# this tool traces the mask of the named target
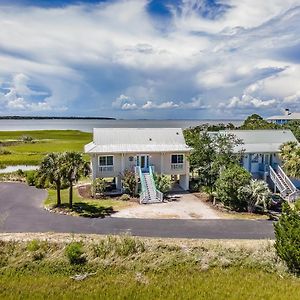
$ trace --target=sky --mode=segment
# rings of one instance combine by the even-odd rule
[[[268,116],[279,114],[287,107],[292,111],[300,111],[300,0],[115,0],[109,1],[41,0],[0,0],[0,115],[75,116],[100,116],[131,119],[242,119],[252,113]]]

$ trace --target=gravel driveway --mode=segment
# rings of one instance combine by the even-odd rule
[[[175,201],[168,202],[164,203],[151,204],[147,204],[135,206],[123,209],[112,216],[112,217],[127,218],[139,218],[162,219],[220,219],[217,213],[210,207],[194,195],[190,193],[181,193],[174,197]]]

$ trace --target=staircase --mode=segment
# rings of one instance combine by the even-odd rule
[[[141,182],[140,203],[140,204],[157,203],[162,202],[163,200],[163,194],[159,191],[156,188],[153,176],[153,170],[151,166],[149,168],[149,172],[145,172],[145,173],[142,172],[140,167],[137,167],[136,174],[137,172]]]
[[[300,196],[300,192],[285,173],[279,165],[276,171],[270,166],[270,178],[274,185],[274,189],[276,192],[276,188],[280,193],[281,197],[289,201],[294,201]]]

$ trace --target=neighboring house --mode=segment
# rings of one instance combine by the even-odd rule
[[[300,113],[298,112],[290,112],[290,110],[289,109],[285,109],[285,111],[284,115],[273,116],[266,119],[269,121],[273,123],[281,125],[281,124],[285,124],[290,121],[293,121],[300,120]]]
[[[117,189],[122,189],[122,183],[121,178],[125,170],[129,170],[134,171],[140,175],[142,181],[146,180],[147,186],[152,182],[147,182],[149,173],[155,173],[169,175],[173,175],[178,177],[181,188],[185,190],[189,190],[189,163],[187,157],[191,149],[186,145],[182,130],[181,128],[95,128],[93,132],[93,141],[85,146],[85,152],[91,156],[92,178],[115,178]]]
[[[222,131],[219,131],[219,134],[234,134],[236,138],[242,140],[243,144],[237,146],[233,149],[237,153],[243,150],[243,156],[240,164],[248,171],[251,173],[254,178],[261,179],[273,184],[280,192],[285,197],[289,196],[297,190],[296,186],[298,183],[295,179],[294,182],[288,178],[280,166],[281,162],[279,155],[281,144],[291,141],[294,142],[298,142],[293,133],[289,130],[226,130]]]

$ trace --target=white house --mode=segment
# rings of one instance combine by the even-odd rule
[[[289,196],[290,198],[299,193],[295,185],[299,185],[296,180],[291,180],[284,172],[280,166],[281,162],[279,155],[280,150],[280,146],[284,143],[292,141],[298,143],[298,141],[290,130],[226,130],[222,131],[219,131],[219,134],[233,134],[244,143],[243,144],[236,146],[234,150],[237,153],[243,150],[243,156],[241,161],[241,165],[252,174],[253,177],[259,179],[263,179],[273,185],[275,189],[279,190],[281,194],[285,197]]]
[[[140,170],[141,173],[146,175],[151,172],[168,175],[176,175],[179,179],[179,184],[184,190],[188,190],[189,186],[189,163],[187,157],[191,149],[186,145],[182,130],[181,128],[95,128],[93,132],[93,141],[85,146],[85,152],[91,156],[92,175],[93,179],[99,177],[104,178],[115,177],[116,181],[116,185],[118,189],[122,189],[121,177],[125,170],[135,171]]]
[[[290,121],[295,121],[300,120],[300,113],[298,112],[292,112],[288,109],[285,109],[285,111],[283,115],[279,115],[273,116],[267,118],[268,121],[277,124],[285,124],[289,122]]]

